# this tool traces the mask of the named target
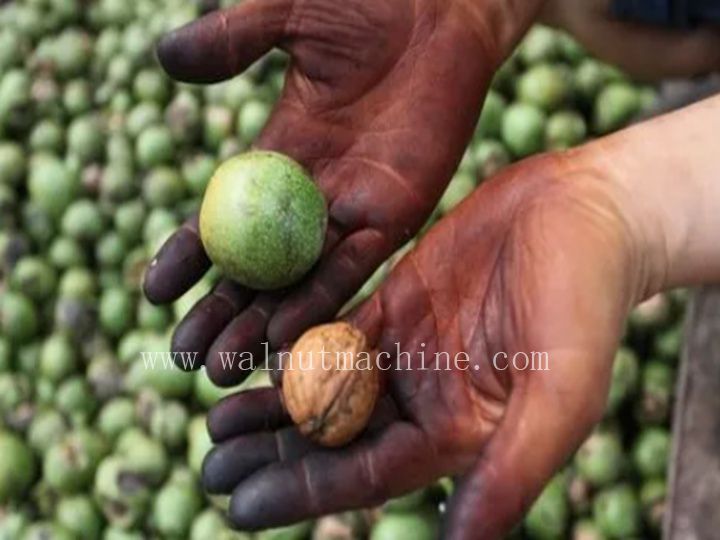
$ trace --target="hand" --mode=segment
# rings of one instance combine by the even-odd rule
[[[387,257],[416,233],[432,211],[468,142],[491,75],[537,10],[530,6],[540,2],[485,0],[397,0],[352,0],[340,3],[328,0],[249,0],[234,8],[212,14],[166,37],[158,47],[159,60],[172,76],[183,81],[210,82],[234,76],[275,45],[287,50],[292,58],[283,95],[256,146],[286,153],[308,167],[328,200],[330,221],[324,255],[314,271],[298,287],[278,293],[255,293],[225,281],[197,305],[175,331],[174,350],[197,351],[200,358],[206,358],[209,375],[219,385],[232,385],[243,379],[248,373],[223,369],[214,351],[257,351],[266,337],[275,348],[294,339],[310,325],[331,318]],[[184,225],[164,246],[146,274],[145,291],[150,300],[159,303],[175,300],[203,275],[210,264],[199,240],[196,217]]]
[[[284,414],[277,389],[248,390],[225,399],[210,412],[208,426],[217,447],[205,458],[204,484],[211,493],[232,493],[229,518],[238,528],[253,529],[274,526],[341,510],[375,505],[448,475],[461,475],[463,479],[451,504],[446,531],[449,538],[501,538],[517,522],[547,480],[589,433],[604,411],[612,361],[629,308],[646,293],[645,260],[611,185],[601,170],[578,154],[542,157],[515,166],[481,187],[450,215],[438,223],[398,265],[382,288],[348,317],[383,351],[393,356],[397,349],[410,354],[410,368],[385,371],[388,388],[365,435],[343,450],[320,449],[303,439]],[[501,355],[547,353],[548,371],[523,370],[522,355],[516,368]],[[435,353],[468,354],[469,367],[451,362],[449,368],[420,370],[422,352],[431,367]]]
[[[618,20],[612,17],[610,10],[611,0],[548,0],[541,15],[543,22],[563,28],[572,34],[595,55],[612,64],[620,67],[635,77],[650,80],[671,77],[687,77],[711,72],[720,68],[720,31],[715,27],[705,27],[689,30],[681,30],[650,26]]]

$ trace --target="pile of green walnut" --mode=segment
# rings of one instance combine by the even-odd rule
[[[448,479],[376,508],[304,522],[296,526],[252,534],[232,532],[222,519],[226,499],[205,496],[199,484],[200,463],[211,445],[204,422],[207,409],[226,393],[212,386],[203,370],[187,374],[162,364],[173,326],[219,277],[214,270],[173,306],[152,306],[139,291],[144,270],[153,253],[186,218],[198,211],[208,183],[220,164],[248,150],[262,128],[281,87],[286,58],[276,51],[230,82],[203,87],[170,82],[154,61],[153,44],[161,34],[198,16],[198,2],[189,0],[17,0],[0,4],[0,539],[29,540],[258,539],[335,539],[412,540],[435,539],[440,510],[453,488]],[[634,315],[617,359],[607,417],[536,503],[514,538],[628,539],[657,537],[663,509],[671,405],[684,300],[680,293],[657,297]],[[567,36],[537,26],[498,74],[465,157],[435,216],[448,211],[481,181],[515,159],[549,148],[574,146],[590,136],[621,128],[654,97],[652,89],[635,85],[617,70],[590,57]],[[310,264],[318,245],[308,241],[302,254],[280,248],[283,269]],[[392,260],[380,269],[358,298],[370,292],[385,276]],[[249,385],[268,383],[257,377]]]

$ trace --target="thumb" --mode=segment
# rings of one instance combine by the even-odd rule
[[[177,80],[194,83],[210,83],[227,79],[241,72],[279,43],[284,36],[286,23],[294,0],[248,0],[238,5],[224,10],[213,12],[164,36],[157,47],[157,55],[162,66],[170,76]]]
[[[603,384],[596,380],[588,387],[573,380],[573,388],[566,388],[570,379],[547,372],[536,372],[523,378],[515,388],[505,418],[473,468],[461,481],[450,502],[446,524],[445,538],[452,540],[480,539],[489,540],[504,538],[520,520],[544,486],[587,436],[595,423],[601,419],[604,410],[608,381]],[[573,361],[587,363],[587,358],[563,358],[562,362]]]

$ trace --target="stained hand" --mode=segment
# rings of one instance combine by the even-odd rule
[[[217,446],[205,461],[204,482],[210,492],[231,493],[230,518],[237,527],[254,529],[268,527],[351,508],[369,507],[451,474],[463,478],[450,506],[446,533],[450,539],[501,538],[516,523],[543,485],[586,436],[604,410],[611,364],[628,310],[643,292],[640,258],[633,235],[602,172],[578,155],[540,157],[514,167],[484,185],[440,223],[399,264],[378,292],[348,316],[391,360],[386,376],[388,388],[365,435],[344,449],[328,450],[313,446],[287,421],[277,389],[250,390],[225,399],[210,412],[209,429]]]
[[[236,7],[209,15],[167,36],[157,48],[161,63],[175,79],[193,82],[214,82],[234,76],[274,46],[281,47],[292,55],[284,92],[256,146],[286,153],[308,167],[328,201],[330,221],[324,254],[312,274],[291,290],[261,295],[225,280],[192,310],[176,331],[173,349],[199,353],[197,357],[206,358],[209,375],[219,385],[233,385],[249,373],[222,369],[216,351],[257,351],[266,338],[274,348],[291,341],[312,324],[332,318],[380,264],[418,230],[430,214],[454,170],[469,139],[491,75],[534,16],[539,2],[487,0],[352,0],[341,2],[326,0],[248,0]],[[196,218],[190,220],[165,244],[146,274],[145,291],[149,299],[159,304],[177,299],[208,270],[210,263],[199,240]]]

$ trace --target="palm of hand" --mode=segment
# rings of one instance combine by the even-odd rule
[[[398,265],[381,289],[349,317],[384,351],[409,353],[411,361],[386,372],[389,392],[380,404],[365,436],[345,449],[330,451],[313,447],[286,424],[277,392],[272,389],[241,393],[217,405],[208,422],[215,440],[221,443],[206,461],[205,480],[211,491],[234,491],[229,515],[242,527],[267,526],[343,509],[368,506],[426,484],[444,475],[466,475],[450,511],[449,534],[454,538],[496,538],[509,529],[552,473],[581,441],[603,412],[612,357],[620,336],[622,321],[633,300],[628,283],[632,283],[630,251],[622,219],[597,176],[567,170],[567,164],[556,158],[541,158],[514,168],[482,188],[433,229]],[[548,371],[492,366],[497,354],[547,352]],[[457,358],[466,352],[470,364],[446,364],[446,358]],[[435,369],[433,358],[442,358],[440,371]],[[264,448],[265,458],[250,458]],[[419,370],[422,350],[426,369]]]
[[[299,285],[282,293],[256,294],[225,280],[189,314],[176,333],[173,348],[182,351],[195,351],[207,359],[208,372],[217,384],[236,384],[248,374],[221,369],[214,350],[254,350],[267,338],[275,348],[295,339],[306,327],[330,318],[388,256],[419,229],[435,206],[467,143],[491,73],[504,54],[490,36],[480,39],[469,2],[425,0],[331,2],[327,0],[249,0],[233,10],[214,14],[168,37],[158,50],[162,62],[171,74],[182,80],[211,81],[230,77],[275,45],[287,49],[292,58],[283,95],[256,146],[289,154],[309,168],[328,201],[330,221],[324,254],[314,271]],[[153,302],[168,302],[185,292],[208,268],[210,264],[199,241],[196,218],[181,228],[163,248],[146,275],[146,293]],[[477,60],[468,64],[464,56],[473,54]]]

